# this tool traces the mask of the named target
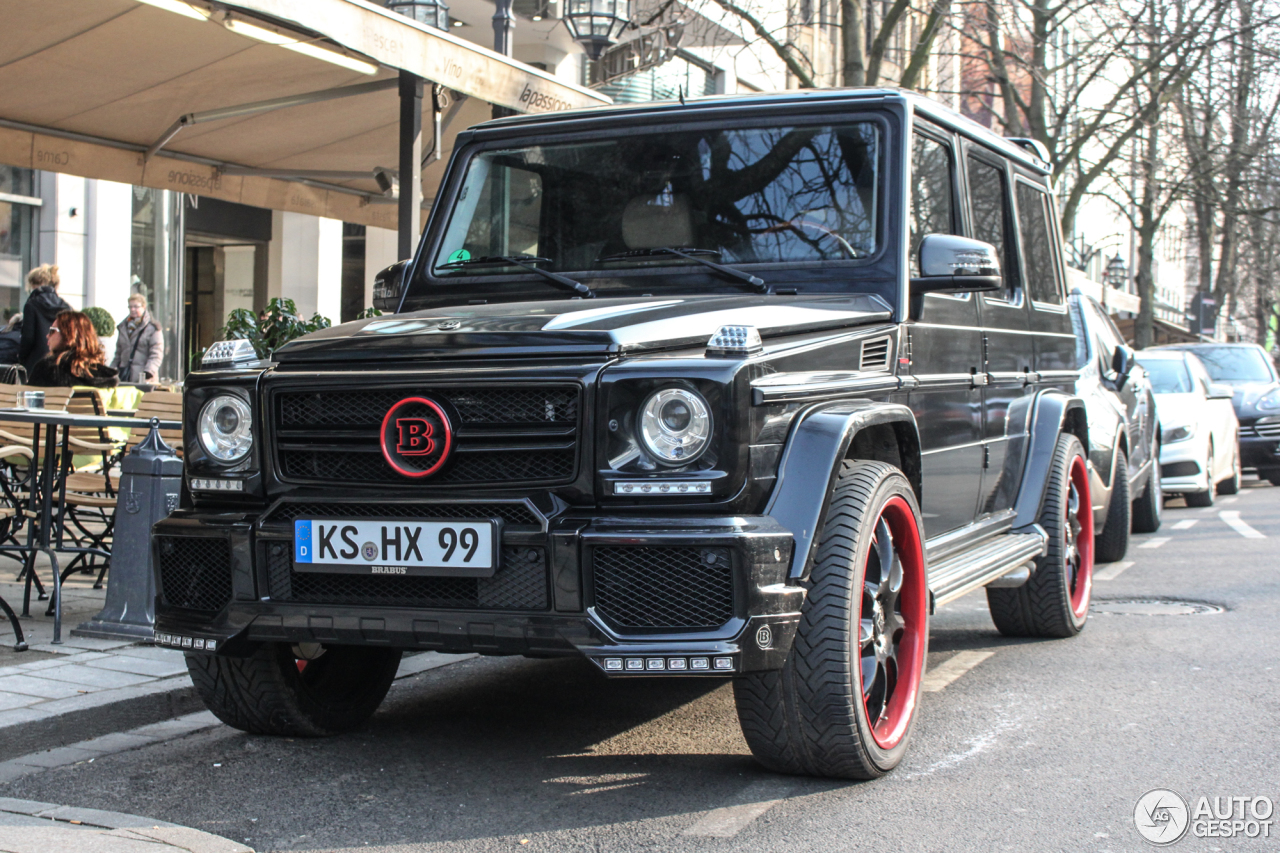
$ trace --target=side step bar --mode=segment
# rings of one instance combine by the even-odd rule
[[[994,537],[981,545],[949,557],[929,567],[927,576],[935,607],[941,606],[979,587],[984,586],[1020,568],[1045,552],[1048,541],[1048,535],[1037,526],[1031,533],[1004,534]]]

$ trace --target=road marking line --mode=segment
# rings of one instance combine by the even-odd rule
[[[1259,539],[1266,538],[1266,536],[1240,519],[1240,511],[1223,511],[1219,513],[1220,519],[1230,526],[1238,533],[1245,538],[1254,539]]]
[[[1134,565],[1134,561],[1124,561],[1115,563],[1100,571],[1095,571],[1094,576],[1094,580],[1114,580],[1128,568]]]
[[[734,837],[756,819],[781,802],[792,789],[793,785],[772,780],[763,780],[749,785],[742,793],[742,798],[757,801],[715,809],[706,813],[695,823],[681,833],[687,836],[726,838]]]
[[[1172,526],[1172,529],[1177,530],[1184,530],[1192,528],[1197,524],[1199,519],[1185,519],[1178,522]]]
[[[1170,541],[1171,537],[1157,537],[1146,541],[1139,546],[1140,548],[1149,549],[1158,548]]]
[[[925,675],[922,685],[922,691],[931,693],[939,692],[958,679],[974,667],[994,654],[992,651],[961,651]]]

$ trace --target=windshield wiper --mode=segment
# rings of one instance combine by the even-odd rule
[[[529,255],[486,256],[455,261],[440,265],[438,269],[460,269],[475,266],[515,265],[535,273],[563,288],[579,294],[585,298],[593,298],[596,294],[587,285],[567,277],[536,267],[535,263],[552,263],[552,259]]]
[[[727,278],[747,284],[759,292],[765,293],[769,292],[769,288],[761,278],[725,265],[706,260],[698,255],[713,255],[720,258],[722,252],[712,249],[656,247],[630,251],[599,258],[597,262],[610,262],[657,255],[674,255],[703,265]]]

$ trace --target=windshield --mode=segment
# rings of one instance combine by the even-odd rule
[[[485,151],[471,158],[432,271],[437,276],[509,275],[520,270],[510,263],[464,263],[483,258],[535,258],[542,269],[557,272],[609,272],[641,266],[705,268],[686,257],[658,250],[676,248],[722,264],[821,261],[866,258],[876,251],[881,138],[878,126],[867,121],[833,126],[736,128],[619,135],[617,139],[550,144]]]
[[[1147,371],[1152,387],[1152,391],[1157,394],[1180,393],[1189,393],[1193,391],[1193,382],[1183,359],[1140,359],[1140,364]]]
[[[1241,347],[1196,347],[1193,351],[1203,362],[1213,381],[1229,383],[1263,383],[1275,381],[1273,371],[1262,351],[1250,346]]]

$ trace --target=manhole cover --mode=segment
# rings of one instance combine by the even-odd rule
[[[1091,612],[1097,614],[1121,615],[1158,616],[1200,615],[1223,612],[1225,608],[1217,605],[1201,602],[1171,599],[1117,599],[1101,600],[1095,599],[1091,605]]]

